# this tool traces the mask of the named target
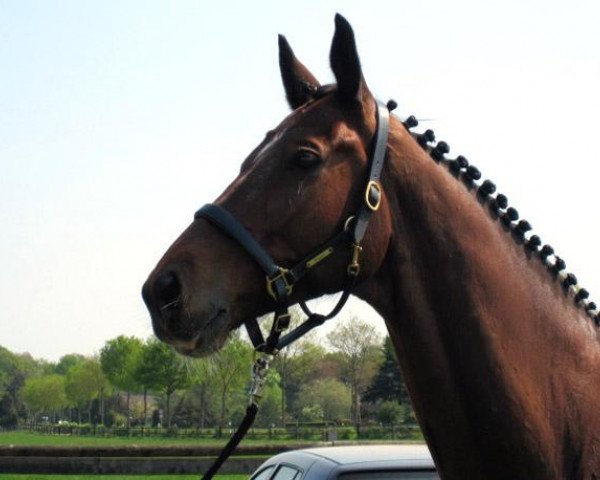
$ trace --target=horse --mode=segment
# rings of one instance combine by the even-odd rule
[[[450,160],[446,143],[435,141],[432,132],[417,134],[410,130],[417,123],[391,115],[381,178],[365,187],[378,124],[378,105],[363,76],[352,26],[338,14],[329,56],[336,83],[323,86],[296,56],[284,36],[279,36],[279,62],[286,98],[292,110],[243,161],[239,174],[213,203],[233,217],[278,264],[289,267],[348,227],[355,212],[366,204],[373,212],[360,245],[345,244],[323,254],[297,284],[283,282],[290,305],[345,289],[351,256],[356,277],[352,293],[370,304],[383,318],[395,348],[419,424],[443,479],[600,479],[600,361],[598,309],[549,245],[544,245],[496,187],[462,156]],[[157,264],[142,289],[156,335],[185,355],[202,356],[218,350],[232,331],[251,319],[277,309],[276,296],[266,290],[263,270],[239,243],[204,215],[198,215]]]

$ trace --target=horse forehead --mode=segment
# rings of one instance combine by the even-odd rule
[[[257,167],[265,168],[265,159],[279,156],[288,144],[297,147],[303,145],[330,143],[334,146],[341,143],[356,143],[359,139],[358,135],[350,126],[342,111],[326,99],[320,99],[300,107],[284,118],[278,126],[268,132],[262,142],[256,149],[242,164],[242,173],[248,174]]]
[[[292,112],[282,121],[277,130],[291,130],[299,132],[309,132],[320,131],[322,132],[330,130],[333,124],[344,119],[344,115],[343,110],[339,107],[333,98],[329,97],[324,97],[307,103]]]

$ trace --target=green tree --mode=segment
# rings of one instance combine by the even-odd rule
[[[383,401],[379,407],[377,413],[377,417],[378,421],[384,425],[394,425],[398,423],[404,418],[404,408],[401,404],[396,401]]]
[[[22,400],[20,393],[25,380],[39,370],[39,363],[31,357],[29,353],[17,354],[13,353],[4,347],[0,347],[0,372],[3,372],[2,391],[0,395],[0,427],[10,429],[17,427],[19,418],[25,418],[27,409]]]
[[[147,400],[148,392],[153,389],[156,382],[155,379],[155,373],[153,369],[156,363],[148,357],[153,355],[152,349],[154,348],[153,344],[157,340],[150,338],[142,345],[140,354],[138,358],[138,362],[134,370],[133,375],[135,382],[142,387],[143,393],[143,419],[142,424],[145,428],[147,421],[147,414],[148,404]]]
[[[373,403],[384,401],[396,401],[402,404],[410,404],[410,400],[408,394],[397,359],[393,344],[390,337],[386,335],[381,349],[383,356],[383,360],[371,384],[365,393],[364,400]]]
[[[81,409],[88,408],[89,420],[92,424],[92,404],[94,399],[102,400],[103,392],[107,384],[106,378],[101,368],[100,361],[96,358],[91,358],[75,364],[68,370],[65,381],[65,392],[70,403],[78,408],[79,422],[81,422]],[[103,421],[102,414],[102,402],[100,402],[101,422]]]
[[[306,406],[302,408],[299,417],[301,421],[306,422],[322,422],[324,419],[324,413],[322,407],[319,405],[312,405],[310,406]]]
[[[275,357],[272,367],[279,373],[281,391],[280,410],[281,424],[285,427],[288,405],[294,405],[302,387],[315,378],[316,373],[321,371],[321,364],[326,353],[323,347],[316,344],[316,332],[312,331],[284,349]],[[297,313],[293,313],[290,329],[300,324],[302,320]],[[299,410],[295,415],[299,417]]]
[[[250,367],[252,359],[252,347],[246,342],[241,340],[238,336],[232,335],[232,337],[223,348],[213,355],[199,362],[198,366],[214,387],[219,405],[218,424],[220,434],[225,426],[228,413],[232,404],[239,404],[239,400],[243,401],[244,387],[248,384]]]
[[[21,390],[23,400],[31,413],[34,424],[37,416],[42,413],[46,413],[50,416],[54,417],[57,411],[69,405],[65,393],[65,377],[56,374],[37,376],[27,378]]]
[[[335,421],[347,419],[350,412],[351,402],[351,390],[339,380],[332,378],[326,378],[314,381],[305,386],[303,390],[303,395],[298,398],[297,408],[301,412],[311,411],[312,412],[316,411],[313,407],[318,406],[324,421]]]
[[[277,424],[280,419],[278,412],[278,409],[282,395],[282,390],[280,386],[281,382],[280,376],[276,370],[270,369],[267,374],[266,380],[260,401],[260,406],[256,421],[256,426],[268,427]]]
[[[135,370],[134,377],[138,379],[148,389],[165,394],[165,415],[167,428],[171,427],[171,398],[173,393],[178,390],[186,387],[190,384],[191,376],[184,360],[168,345],[155,339],[147,341],[147,345],[141,349],[141,354]]]
[[[71,354],[67,354],[61,357],[55,367],[55,373],[62,375],[66,375],[69,370],[74,366],[83,362],[86,360],[86,356],[79,354],[73,353]]]
[[[112,385],[122,391],[126,392],[127,428],[130,428],[130,402],[131,392],[139,389],[134,373],[137,367],[142,350],[142,341],[135,337],[127,337],[122,335],[106,342],[100,353],[100,362],[102,370]]]
[[[353,317],[326,336],[329,343],[340,355],[343,361],[344,377],[346,382],[350,387],[352,395],[352,412],[355,424],[358,430],[362,422],[361,415],[361,396],[371,382],[381,360],[381,353],[378,347],[380,336],[372,325],[361,321],[357,317]]]
[[[27,355],[18,355],[13,353],[0,345],[0,428],[8,429],[12,429],[17,427],[19,416],[23,412],[24,408],[18,393],[22,386],[27,376],[33,371],[34,367],[33,359]]]

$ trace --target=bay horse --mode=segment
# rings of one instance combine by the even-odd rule
[[[435,143],[431,131],[416,135],[410,131],[411,124],[391,115],[378,203],[361,245],[360,267],[353,293],[373,306],[387,323],[421,428],[443,479],[600,479],[600,352],[597,308],[549,245],[543,245],[490,181],[480,182],[480,173],[462,157],[447,159],[447,144]],[[365,202],[364,187],[377,124],[377,106],[363,76],[352,28],[339,14],[329,56],[336,84],[323,87],[294,54],[284,36],[279,39],[280,70],[291,113],[244,159],[239,175],[214,202],[231,214],[280,265],[290,266],[345,227],[346,220]],[[233,329],[275,308],[273,298],[266,290],[263,270],[236,242],[203,216],[198,216],[163,256],[143,287],[143,296],[151,314],[155,334],[184,354],[201,357],[219,349]],[[351,246],[336,249],[289,292],[291,304],[343,290]]]

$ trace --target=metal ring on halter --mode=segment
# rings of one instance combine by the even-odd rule
[[[365,202],[368,207],[373,211],[377,211],[381,203],[382,193],[382,189],[378,181],[370,180],[365,191]],[[372,191],[377,192],[374,200],[371,199],[371,195]]]
[[[351,215],[353,216],[348,217],[344,224],[344,231],[348,232],[349,230],[350,232],[350,225],[351,221],[355,220],[355,215]]]

